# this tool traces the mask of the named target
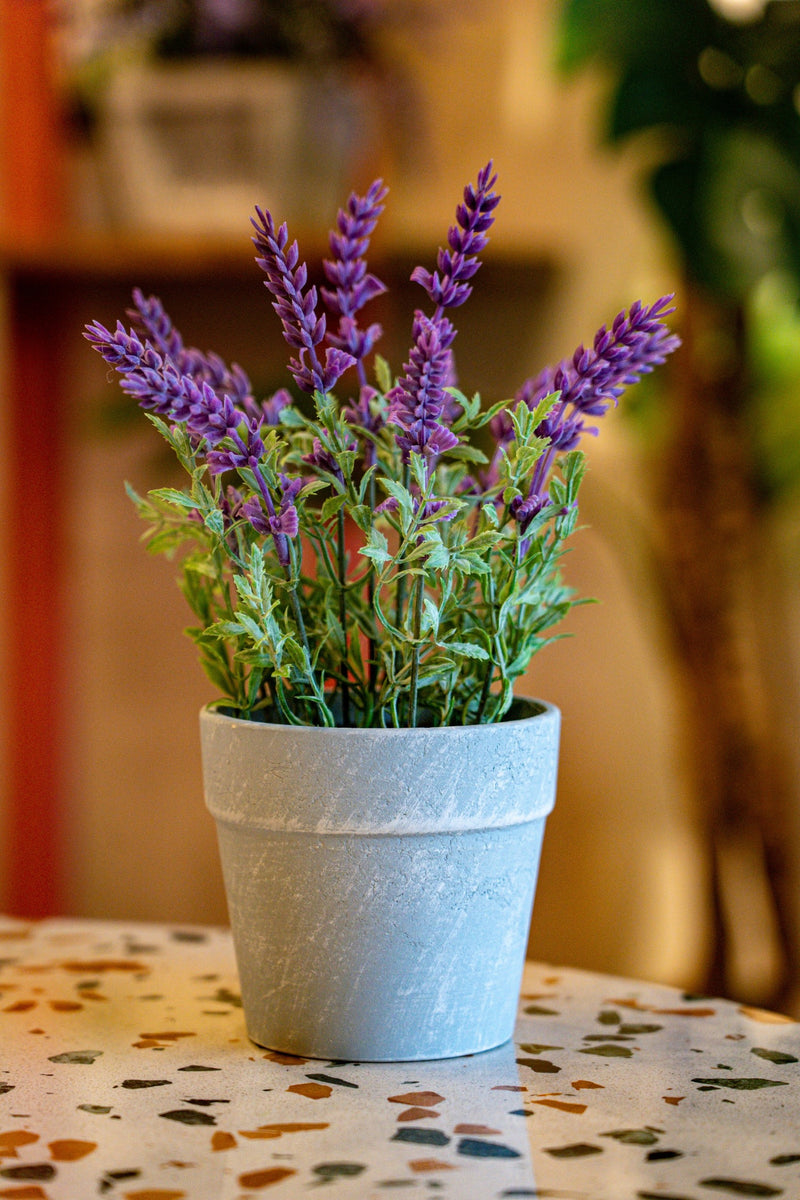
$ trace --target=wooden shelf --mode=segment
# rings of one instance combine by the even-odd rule
[[[53,236],[40,236],[34,239],[14,239],[0,231],[0,273],[52,280],[124,282],[136,275],[155,275],[180,281],[214,278],[232,280],[251,278],[255,270],[254,250],[246,229],[241,236],[166,235],[146,230],[95,231],[77,228],[64,230]],[[376,236],[370,249],[370,263],[377,272],[381,266],[421,262],[433,267],[438,244],[428,238],[415,243]],[[511,247],[507,243],[493,245],[484,256],[485,270],[536,271],[552,268],[552,256],[544,249]],[[329,253],[326,234],[318,230],[298,233],[297,238],[302,255],[313,269]]]

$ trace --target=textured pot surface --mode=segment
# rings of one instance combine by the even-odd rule
[[[206,802],[216,820],[248,1033],[259,1044],[294,1054],[326,1058],[392,1061],[446,1057],[489,1049],[512,1035],[545,820],[555,799],[559,725],[558,709],[534,701],[533,716],[489,726],[404,730],[324,729],[257,724],[204,709],[201,724]]]

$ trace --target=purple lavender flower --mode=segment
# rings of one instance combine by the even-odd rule
[[[440,420],[447,398],[445,390],[450,377],[450,348],[456,332],[447,317],[431,318],[417,310],[413,330],[414,343],[410,352],[410,361],[404,365],[405,374],[387,396],[389,404],[389,421],[404,431],[395,437],[406,461],[411,452],[423,454],[430,464],[443,453],[458,444],[458,438]]]
[[[333,453],[324,446],[318,437],[313,440],[313,451],[303,456],[303,461],[316,468],[333,475],[340,483],[344,483],[344,475]],[[347,444],[345,448],[348,451],[353,451],[358,447],[354,441]]]
[[[305,263],[301,263],[296,241],[288,246],[288,231],[285,223],[276,230],[271,213],[256,207],[257,219],[251,220],[257,235],[252,240],[258,252],[257,262],[266,275],[265,285],[275,298],[273,307],[281,320],[286,341],[299,352],[297,357],[290,360],[289,369],[301,390],[312,393],[316,391],[325,393],[331,390],[344,371],[355,364],[355,358],[349,353],[335,347],[327,347],[324,366],[316,353],[316,347],[326,339],[326,318],[316,314],[317,292],[313,285],[306,289],[308,275]]]
[[[532,410],[542,398],[554,391],[561,391],[560,404],[564,410],[569,406],[587,416],[602,416],[613,401],[615,405],[625,389],[665,360],[680,344],[680,338],[663,325],[663,319],[674,311],[671,294],[663,297],[648,307],[637,300],[627,313],[624,309],[616,316],[610,331],[603,325],[596,335],[591,350],[580,345],[570,360],[565,360],[554,369],[545,370],[534,380],[526,381],[518,395]]]
[[[529,494],[527,498],[520,496],[515,497],[510,504],[510,514],[518,522],[521,534],[525,534],[533,519],[542,511],[551,505],[550,495],[546,492],[541,495],[534,493]]]
[[[278,509],[271,514],[266,513],[263,505],[258,496],[252,496],[241,505],[240,511],[247,519],[256,531],[265,535],[275,535],[291,538],[296,537],[299,530],[299,519],[295,503],[297,496],[303,485],[303,480],[299,478],[290,479],[283,473],[280,477],[281,487],[281,496]]]
[[[228,427],[225,433],[213,443],[213,448],[208,450],[206,457],[209,471],[215,475],[231,470],[237,470],[246,467],[252,470],[262,491],[265,487],[258,464],[264,452],[264,444],[260,436],[258,424],[245,418],[239,427]],[[220,444],[225,439],[230,444],[226,446]]]
[[[524,403],[533,411],[538,403],[553,392],[561,393],[556,403],[537,429],[537,434],[549,441],[549,447],[536,463],[527,497],[512,514],[527,526],[535,512],[525,506],[546,496],[546,481],[556,453],[573,449],[584,433],[597,434],[596,427],[586,425],[585,418],[602,416],[627,388],[662,363],[680,344],[680,338],[670,332],[662,320],[674,310],[671,294],[661,298],[648,308],[639,301],[617,315],[610,330],[605,325],[596,333],[591,350],[580,345],[572,357],[526,381],[517,393],[516,403]],[[493,465],[496,469],[502,448],[513,438],[513,427],[507,413],[492,421],[493,432],[498,439],[498,449]]]
[[[494,221],[493,213],[501,197],[491,190],[497,179],[491,159],[478,175],[477,186],[470,184],[464,189],[464,202],[458,206],[456,213],[457,224],[450,228],[448,236],[449,250],[439,249],[437,261],[437,270],[432,273],[421,267],[414,268],[411,278],[425,289],[430,298],[437,306],[437,312],[463,304],[472,292],[472,285],[468,282],[481,266],[476,255],[489,243],[486,233]]]
[[[166,353],[162,354],[147,341],[143,342],[135,331],[126,331],[119,321],[113,334],[97,321],[87,326],[84,335],[102,357],[122,375],[121,388],[138,399],[141,405],[174,422],[184,424],[199,446],[206,442],[205,460],[212,476],[245,467],[252,471],[264,507],[257,497],[243,503],[239,510],[258,531],[271,536],[279,562],[288,571],[290,564],[289,539],[296,536],[300,524],[294,502],[303,481],[281,477],[281,498],[277,512],[259,464],[265,449],[260,432],[291,398],[283,388],[260,408],[249,393],[249,384],[240,409],[228,393],[220,395],[207,377],[208,373],[219,383],[228,372],[218,356],[204,356],[196,377],[182,372]],[[140,292],[135,295],[136,312],[165,352],[173,352],[179,361],[192,368],[182,342],[156,297],[146,301]],[[222,517],[230,517],[230,505],[226,503]]]
[[[246,415],[261,425],[269,427],[276,427],[280,424],[281,414],[284,408],[292,403],[292,397],[287,388],[279,388],[269,397],[258,404],[252,397],[246,398],[242,403],[242,408]]]
[[[122,375],[120,386],[123,391],[137,400],[141,407],[176,422],[186,421],[192,406],[200,401],[202,396],[201,387],[189,376],[181,374],[171,361],[163,357],[147,342],[143,342],[134,331],[127,332],[120,321],[112,333],[96,320],[86,327],[84,335],[101,356]]]
[[[345,208],[338,211],[337,232],[330,233],[330,246],[333,258],[323,262],[324,273],[333,288],[321,288],[321,294],[330,312],[339,317],[338,332],[327,337],[331,345],[351,354],[358,364],[361,384],[365,383],[363,361],[383,332],[379,324],[373,324],[363,331],[354,316],[370,300],[386,291],[385,285],[367,270],[365,256],[371,235],[384,206],[382,202],[389,191],[376,179],[363,198],[352,192]]]
[[[234,434],[243,420],[243,413],[236,409],[230,397],[224,396],[220,398],[209,384],[203,383],[200,388],[198,398],[190,407],[186,420],[187,429],[196,436],[205,438],[209,446],[216,446],[227,437]]]
[[[190,376],[198,383],[207,382],[220,394],[230,395],[238,404],[252,399],[252,386],[246,372],[237,364],[227,365],[221,357],[213,352],[205,354],[193,347],[186,347],[180,334],[174,327],[159,298],[155,296],[146,297],[139,288],[133,290],[134,307],[127,312],[134,323],[134,329],[142,334],[156,351],[171,362],[180,374]]]

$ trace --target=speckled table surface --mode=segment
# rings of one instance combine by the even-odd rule
[[[671,988],[528,963],[514,1042],[489,1053],[455,1060],[392,1065],[291,1059],[256,1047],[245,1034],[230,934],[218,929],[64,920],[30,924],[0,918],[0,1198],[19,1200],[82,1200],[105,1195],[114,1200],[231,1200],[258,1196],[299,1197],[318,1187],[330,1199],[426,1195],[468,1200],[502,1197],[548,1197],[572,1200],[711,1200],[715,1197],[800,1197],[800,1024],[729,1002],[688,997]]]

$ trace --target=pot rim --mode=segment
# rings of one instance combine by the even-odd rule
[[[475,725],[421,726],[412,727],[348,726],[295,725],[284,723],[247,719],[225,710],[225,701],[215,701],[202,706],[200,714],[203,721],[223,721],[245,728],[255,727],[274,732],[280,731],[295,734],[300,737],[323,734],[327,737],[353,737],[378,736],[383,739],[389,736],[408,738],[421,735],[464,736],[468,730],[473,733],[518,727],[524,724],[554,717],[560,718],[560,711],[556,705],[538,698],[515,694],[512,705],[527,705],[531,710],[524,715]]]

